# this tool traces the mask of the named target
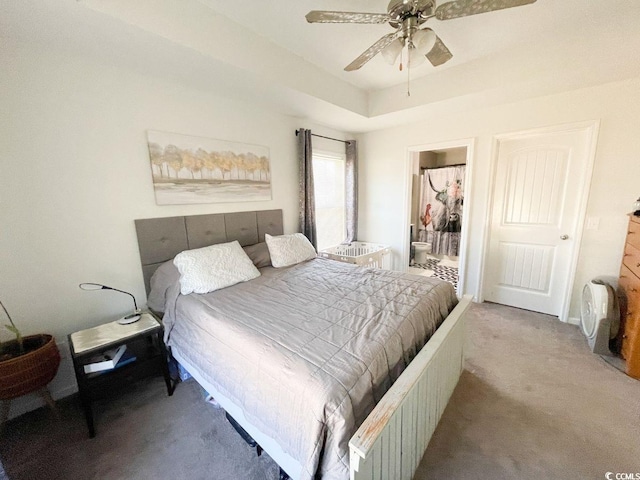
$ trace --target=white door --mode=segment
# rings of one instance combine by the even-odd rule
[[[496,177],[493,197],[489,252],[486,265],[485,300],[562,317],[568,305],[568,296],[577,244],[576,237],[583,213],[582,194],[587,187],[586,178],[591,169],[591,157],[592,127],[577,130],[533,135],[517,138],[504,138],[498,141]]]

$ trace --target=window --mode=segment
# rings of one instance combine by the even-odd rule
[[[345,159],[344,155],[328,153],[317,153],[313,153],[313,168],[317,239],[318,250],[322,250],[339,244],[345,240],[346,234],[345,182]]]

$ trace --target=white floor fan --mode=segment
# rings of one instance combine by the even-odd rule
[[[620,325],[620,309],[616,291],[613,286],[602,279],[594,278],[584,286],[581,302],[581,328],[586,337],[591,350],[595,353],[600,355],[615,356],[610,344],[617,336]]]

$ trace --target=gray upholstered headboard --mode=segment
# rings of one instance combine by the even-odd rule
[[[282,210],[257,211],[144,219],[135,220],[138,241],[145,286],[148,295],[150,288],[149,283],[152,275],[161,264],[169,260],[182,251],[237,240],[243,246],[252,245],[264,241],[265,232],[271,235],[283,235],[283,229]]]

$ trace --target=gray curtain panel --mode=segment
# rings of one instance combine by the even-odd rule
[[[298,134],[298,152],[299,174],[299,224],[300,232],[304,234],[317,250],[317,245],[315,205],[313,173],[312,158],[312,135],[310,130],[301,128]]]
[[[354,140],[349,140],[346,144],[345,187],[346,219],[346,238],[344,243],[350,243],[357,240],[358,207],[357,203],[358,199],[357,150],[357,142]]]

